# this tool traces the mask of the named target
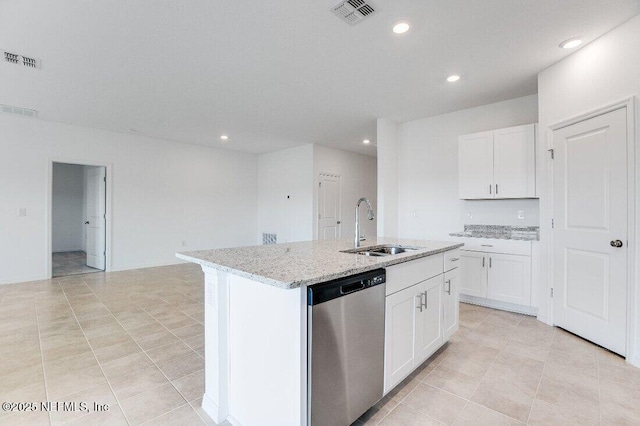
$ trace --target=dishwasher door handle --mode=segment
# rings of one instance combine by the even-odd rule
[[[366,286],[364,282],[362,281],[358,283],[356,283],[344,285],[340,287],[340,294],[345,295],[362,289]]]

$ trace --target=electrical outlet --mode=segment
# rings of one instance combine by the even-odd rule
[[[518,210],[517,214],[517,218],[521,220],[524,220],[525,218],[525,210]]]
[[[26,217],[27,213],[27,212],[26,208],[20,208],[19,211],[19,217]]]
[[[187,247],[187,242],[183,240],[181,243],[182,247]]]

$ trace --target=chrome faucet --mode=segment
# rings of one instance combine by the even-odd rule
[[[355,230],[354,247],[356,248],[360,247],[360,232],[359,213],[359,209],[360,205],[363,201],[366,203],[368,212],[367,216],[368,220],[373,220],[375,216],[370,202],[367,198],[363,197],[358,200],[357,205],[355,211]]]

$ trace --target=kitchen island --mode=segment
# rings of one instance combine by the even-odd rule
[[[202,407],[217,423],[228,420],[235,425],[307,425],[308,407],[307,390],[307,287],[332,280],[382,268],[387,270],[387,295],[397,296],[416,290],[428,280],[436,282],[440,293],[445,292],[445,273],[448,265],[456,266],[459,243],[381,238],[368,238],[359,250],[385,245],[391,245],[412,248],[403,253],[385,256],[366,256],[354,252],[352,240],[318,241],[209,250],[176,254],[179,258],[200,264],[205,274],[205,393]],[[420,351],[415,348],[413,356],[416,360],[400,361],[398,369],[385,362],[385,393],[412,371]],[[446,331],[442,326],[439,340],[432,342],[429,351],[445,343]],[[449,332],[457,330],[457,292],[455,299],[455,328],[450,325]],[[413,302],[415,296],[411,293],[408,297],[412,316],[416,311]],[[440,327],[443,310],[440,306],[438,323]],[[390,310],[391,297],[387,297],[387,314]],[[452,284],[449,278],[448,293],[452,295]],[[407,352],[400,349],[392,352],[403,354]]]

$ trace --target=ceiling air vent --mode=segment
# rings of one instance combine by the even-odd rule
[[[36,118],[38,114],[36,110],[19,107],[7,105],[0,104],[0,112],[5,113],[19,115],[25,117]]]
[[[369,16],[375,13],[376,9],[371,4],[366,2],[363,0],[345,0],[332,7],[332,12],[341,19],[351,25],[354,25]]]
[[[39,69],[41,68],[40,64],[40,60],[35,58],[25,56],[14,53],[3,51],[4,57],[5,62],[13,64],[20,65],[30,68],[35,68]]]

